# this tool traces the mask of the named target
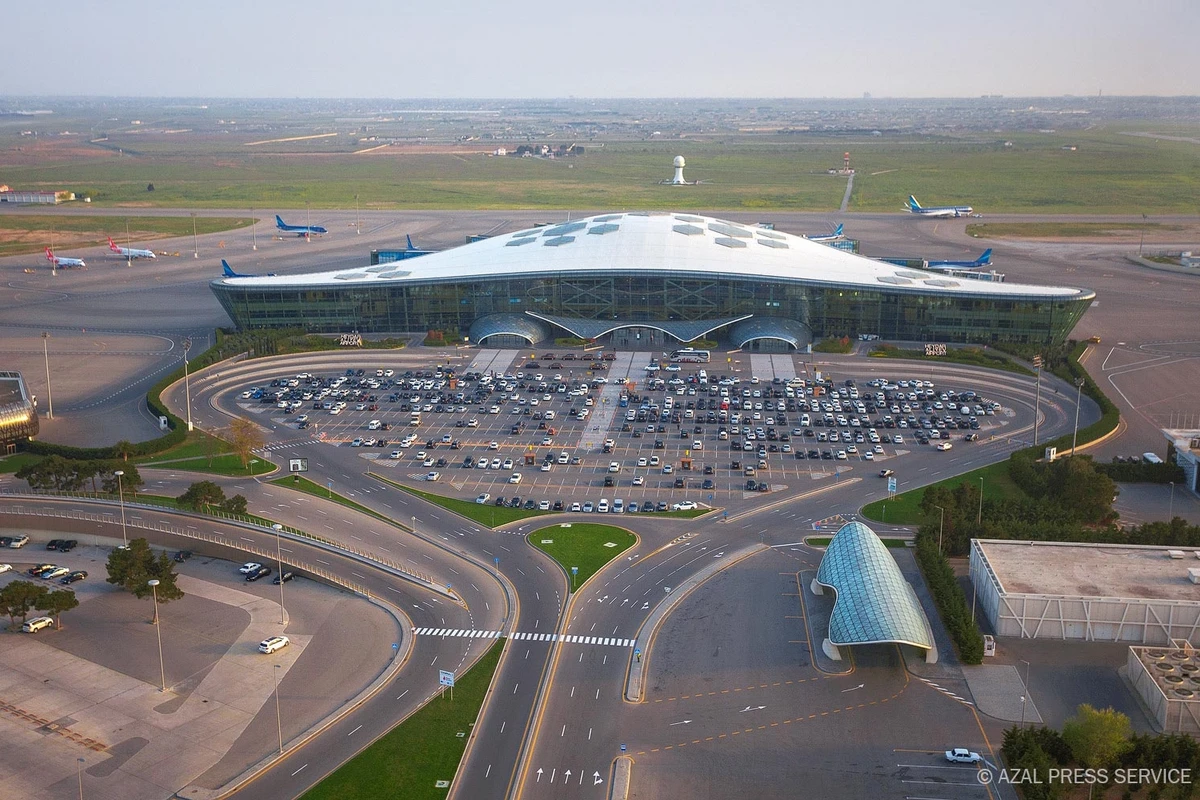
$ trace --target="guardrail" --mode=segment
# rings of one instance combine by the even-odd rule
[[[420,573],[394,561],[364,550],[339,543],[284,525],[280,530],[264,525],[249,517],[224,513],[202,514],[152,504],[125,502],[125,526],[212,543],[218,543],[270,559],[277,555],[242,542],[232,542],[219,534],[179,528],[162,521],[151,522],[129,518],[129,510],[169,513],[200,520],[219,519],[267,535],[277,535],[290,541],[300,541],[339,555],[351,555],[385,569],[401,577],[456,601],[462,602],[454,593],[428,575]],[[122,524],[114,518],[116,512],[100,513],[58,510],[20,505],[7,506],[1,503],[10,498],[23,498],[44,502],[78,500],[108,506],[119,506],[118,502],[92,495],[65,492],[52,494],[9,491],[0,493],[0,513],[70,519],[101,524]],[[287,562],[292,565],[363,594],[367,593],[324,570]]]

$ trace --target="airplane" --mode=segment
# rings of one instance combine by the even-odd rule
[[[68,268],[75,267],[86,268],[87,265],[83,259],[64,257],[56,257],[49,248],[45,248],[46,256],[47,260],[51,262],[56,267]]]
[[[968,216],[973,213],[973,207],[967,206],[922,207],[913,195],[908,196],[907,208],[910,212],[918,215],[939,218],[943,218]]]
[[[396,252],[396,260],[404,260],[433,253],[437,251],[416,248],[413,243],[411,236],[406,234],[406,240],[407,246],[405,250]]]
[[[327,233],[327,229],[320,226],[309,226],[289,225],[285,223],[279,215],[276,215],[276,227],[280,232],[295,233],[299,236],[320,235]]]
[[[805,235],[802,237],[815,242],[824,242],[837,241],[844,238],[843,228],[843,224],[839,223],[833,233],[827,234],[817,234]]]
[[[111,252],[116,253],[125,258],[130,259],[136,259],[145,258],[156,259],[156,254],[150,250],[123,247],[115,244],[111,237],[108,237],[109,248]]]
[[[221,262],[223,270],[223,276],[227,278],[238,278],[255,277],[254,275],[244,274],[234,272],[225,259],[221,259]],[[274,276],[276,273],[267,273],[268,276]]]
[[[989,266],[992,253],[992,248],[987,248],[978,259],[971,261],[941,260],[931,260],[926,262],[926,266],[930,269],[975,269]]]

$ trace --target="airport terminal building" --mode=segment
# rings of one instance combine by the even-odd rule
[[[600,340],[615,346],[665,346],[707,338],[752,350],[789,350],[802,348],[815,338],[869,334],[891,339],[954,343],[1029,342],[1050,344],[1064,341],[1095,297],[1092,290],[981,281],[887,264],[781,232],[683,213],[636,212],[604,215],[502,235],[402,262],[304,275],[229,277],[212,281],[212,290],[238,329],[301,327],[313,333],[456,332],[483,346],[524,346],[563,336]]]

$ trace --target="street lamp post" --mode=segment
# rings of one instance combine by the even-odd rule
[[[190,400],[190,383],[188,353],[191,347],[191,338],[186,338],[183,343],[185,374],[185,398],[187,422],[187,429],[189,433],[193,431],[193,424],[191,415]]]
[[[124,547],[128,547],[126,520],[125,512],[123,502],[123,483],[122,479],[124,474],[124,470],[115,470],[113,474],[117,477],[118,481],[119,499],[119,503],[121,511],[121,518],[123,541]]]
[[[1021,724],[1023,728],[1026,721],[1026,700],[1029,694],[1029,678],[1030,662],[1020,658],[1020,662],[1026,666],[1026,672],[1024,684],[1024,692],[1022,696],[1022,713]]]
[[[1072,458],[1075,454],[1076,449],[1081,397],[1081,390],[1085,380],[1080,376],[1075,382],[1077,389],[1077,396],[1074,420],[1074,426],[1071,452]]]
[[[274,678],[274,691],[276,703],[277,717],[277,726],[279,741],[279,749],[281,755],[284,751],[282,733],[280,704],[279,691],[279,671],[281,668],[281,664],[274,664],[273,674]]]
[[[944,515],[944,508],[937,506],[933,506],[939,509],[939,553],[943,552]]]
[[[284,604],[284,587],[283,572],[281,556],[281,548],[280,537],[283,525],[279,523],[275,523],[271,526],[274,529],[277,546],[277,563],[280,592],[281,618],[281,624],[286,624],[286,614]]]
[[[162,692],[166,693],[165,670],[161,638],[161,626],[159,623],[159,618],[157,606],[157,587],[160,582],[158,579],[151,579],[146,583],[152,588],[152,592],[154,605],[155,623],[158,645],[158,650],[160,662],[160,674],[162,685]]]
[[[53,410],[51,386],[50,373],[48,357],[48,344],[49,332],[43,331],[40,336],[43,339],[47,388],[48,414],[49,419],[53,420]]]
[[[1033,359],[1033,364],[1035,368],[1036,376],[1035,410],[1034,429],[1034,443],[1035,447],[1039,442],[1039,435],[1040,393],[1040,385],[1043,360],[1041,355],[1036,355]]]
[[[253,242],[252,249],[257,252],[256,229],[256,221],[253,217],[254,212],[251,204],[250,208],[250,212],[252,229],[252,238]]]
[[[359,218],[359,195],[357,194],[355,195],[356,209],[356,235],[361,234],[361,230]]]
[[[977,525],[981,525],[983,495],[984,477],[980,475],[980,493],[978,509],[977,516]]]
[[[1175,485],[1173,481],[1169,482],[1170,488],[1169,514],[1168,521],[1173,520],[1173,508],[1174,486]]]
[[[194,258],[198,258],[198,239],[196,217],[197,216],[195,212],[191,212],[191,215],[193,223],[194,251]]]
[[[77,773],[79,793],[79,800],[83,800],[82,768],[82,767],[86,760],[82,757],[77,757]]]

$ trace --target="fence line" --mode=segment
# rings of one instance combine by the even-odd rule
[[[249,517],[224,513],[206,515],[149,504],[132,502],[124,504],[126,512],[125,527],[179,536],[185,538],[221,544],[272,560],[277,555],[243,542],[232,542],[223,535],[176,527],[162,520],[149,521],[128,517],[130,509],[182,515],[200,520],[221,519],[266,535],[275,535],[277,531]],[[351,555],[387,569],[409,580],[457,601],[457,597],[427,574],[418,572],[394,561],[363,550],[284,526],[278,533],[282,539],[301,540],[318,547],[342,555]],[[120,524],[113,511],[101,513],[28,506],[23,505],[0,505],[0,513],[6,514],[64,519],[102,524]],[[0,497],[9,496],[35,498],[50,502],[71,499],[106,505],[115,505],[111,500],[67,492],[50,495],[27,492],[6,491]],[[332,582],[366,595],[366,590],[325,571],[302,564],[287,562],[291,565],[320,575]]]

